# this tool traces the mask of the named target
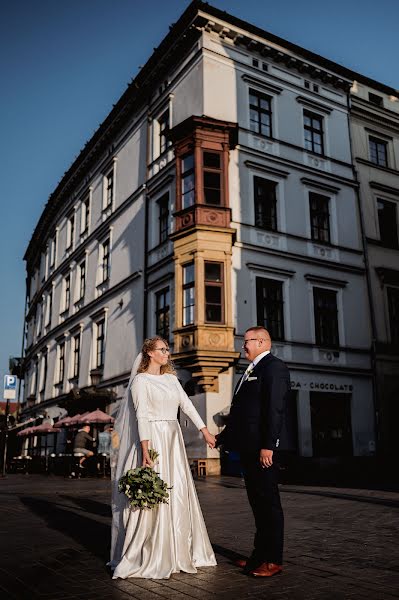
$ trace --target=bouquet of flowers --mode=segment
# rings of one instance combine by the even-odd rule
[[[120,479],[118,485],[118,490],[126,495],[132,508],[147,509],[152,509],[161,503],[168,503],[169,494],[167,490],[170,489],[167,485],[151,467],[136,467],[138,468],[128,470]],[[154,449],[150,449],[149,453],[151,460],[155,463],[159,455]]]

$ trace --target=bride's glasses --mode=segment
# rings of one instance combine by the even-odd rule
[[[159,350],[163,354],[165,355],[170,353],[168,352],[170,352],[168,348],[164,347],[162,348],[156,348],[153,350]]]

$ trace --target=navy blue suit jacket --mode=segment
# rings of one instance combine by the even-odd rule
[[[244,381],[238,391],[233,397],[230,413],[226,427],[217,438],[217,445],[222,445],[226,449],[250,452],[264,449],[277,450],[280,446],[280,435],[283,427],[288,399],[290,391],[290,373],[284,362],[269,353],[259,361],[250,374],[248,379]]]

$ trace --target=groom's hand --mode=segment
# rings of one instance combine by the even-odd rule
[[[272,466],[273,462],[273,451],[268,449],[261,449],[260,452],[260,462],[263,468],[268,468]]]

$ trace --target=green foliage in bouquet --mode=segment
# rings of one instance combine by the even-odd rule
[[[153,509],[159,504],[164,503],[168,503],[169,494],[167,485],[151,467],[136,467],[138,468],[128,470],[120,479],[118,485],[119,492],[124,493],[128,499],[129,503],[132,508],[147,509]],[[150,459],[155,463],[159,455],[153,448],[149,450]]]

